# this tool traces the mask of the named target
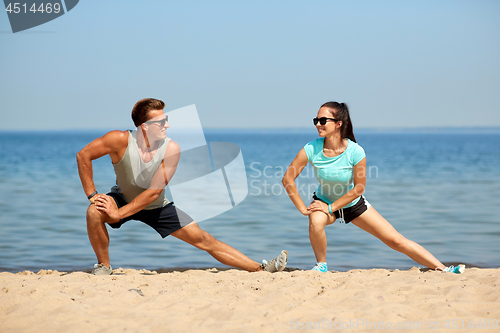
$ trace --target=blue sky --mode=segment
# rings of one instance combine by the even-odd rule
[[[500,109],[497,100],[500,82],[500,1],[259,1],[108,1],[84,0],[68,13],[52,21],[24,32],[12,34],[6,12],[0,14],[0,130],[133,128],[129,112],[136,101],[145,97],[154,97],[166,101],[166,111],[196,103],[203,128],[260,128],[309,127],[320,105],[331,100],[348,103],[355,128],[500,126]]]

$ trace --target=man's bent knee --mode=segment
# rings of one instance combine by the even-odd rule
[[[97,210],[96,206],[94,204],[90,204],[87,210],[87,220],[99,220],[103,218],[103,214]]]
[[[115,223],[120,221],[111,221],[111,220],[107,214],[98,210],[94,204],[90,204],[87,210],[87,222],[90,223]]]

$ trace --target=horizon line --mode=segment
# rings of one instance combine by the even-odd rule
[[[450,133],[454,132],[467,133],[472,133],[476,132],[485,133],[500,133],[500,126],[471,126],[467,127],[463,126],[410,127],[404,127],[360,127],[354,130],[355,133],[437,133],[441,132]],[[210,132],[244,132],[248,133],[253,132],[269,132],[273,131],[282,132],[315,132],[315,129],[312,125],[311,127],[257,127],[239,128],[217,127],[204,127],[203,130]],[[49,129],[4,129],[0,128],[0,133],[17,133],[34,132],[38,133],[59,132],[108,132],[116,129],[108,128],[71,128]]]

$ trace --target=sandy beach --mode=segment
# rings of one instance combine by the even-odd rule
[[[276,332],[322,330],[359,332],[391,329],[417,332],[500,331],[500,269],[467,268],[463,275],[430,271],[425,272],[415,267],[407,271],[378,269],[323,273],[297,270],[272,274],[266,272],[250,273],[233,269],[221,272],[216,269],[177,271],[166,273],[145,270],[115,269],[112,276],[94,276],[84,272],[67,273],[54,271],[0,273],[0,332],[229,332]]]

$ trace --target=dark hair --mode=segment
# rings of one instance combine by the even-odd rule
[[[152,98],[146,98],[138,101],[134,106],[132,110],[132,119],[136,127],[139,127],[140,125],[148,120],[148,113],[153,110],[163,110],[165,106],[164,102],[160,100]]]
[[[355,136],[354,136],[352,123],[350,118],[348,106],[344,103],[332,102],[328,102],[323,104],[320,108],[325,107],[332,110],[336,110],[334,115],[332,111],[332,114],[335,118],[342,121],[342,125],[340,129],[341,133],[341,139],[347,138],[354,142],[356,142]]]

